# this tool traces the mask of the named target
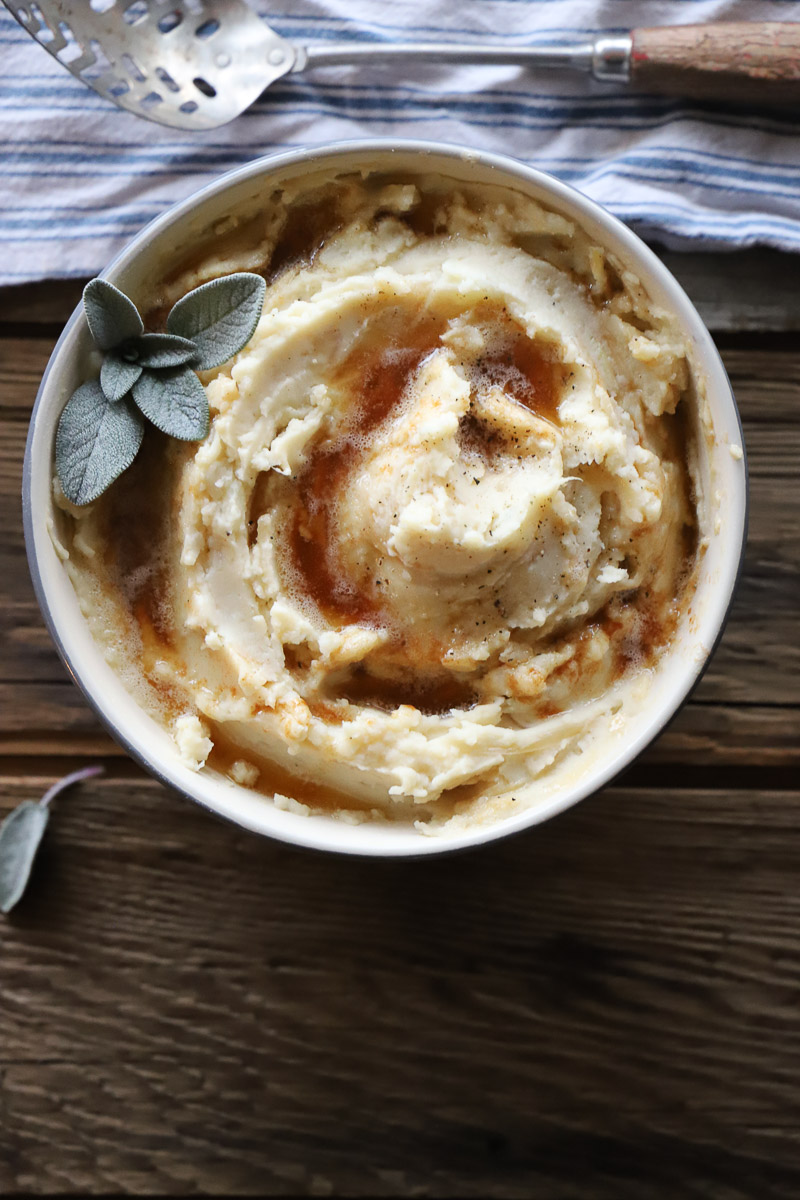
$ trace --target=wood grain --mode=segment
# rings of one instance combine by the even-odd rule
[[[800,330],[800,290],[797,286],[797,268],[795,256],[759,247],[734,253],[686,253],[661,251],[662,260],[686,290],[709,328],[715,332],[757,331],[773,333]],[[26,285],[0,290],[0,326],[9,331],[46,332],[54,343],[68,317],[79,302],[85,280],[67,280]]]
[[[641,764],[676,765],[722,768],[752,766],[775,769],[796,769],[800,764],[800,707],[791,705],[715,704],[696,697],[676,717],[669,727],[643,755]],[[71,681],[27,685],[24,690],[15,685],[0,685],[0,755],[41,759],[74,755],[82,757],[122,757],[126,752],[110,737]]]
[[[0,1190],[319,1195],[658,1197],[788,1198],[800,1189],[800,1149],[793,1110],[800,1057],[796,1004],[798,982],[796,864],[800,846],[796,793],[609,790],[536,831],[480,852],[432,862],[362,862],[303,853],[259,840],[210,818],[150,782],[97,781],[62,798],[26,901],[3,929]],[[4,781],[5,804],[38,792],[47,777],[24,784]]]
[[[744,420],[751,477],[751,514],[745,569],[724,638],[695,696],[702,703],[692,708],[699,745],[706,739],[718,747],[721,725],[713,722],[709,704],[753,705],[762,713],[775,703],[800,705],[800,524],[797,507],[800,488],[800,352],[734,349],[723,352]],[[67,698],[68,688],[54,688],[50,693],[44,685],[62,684],[66,677],[37,609],[25,562],[19,496],[22,457],[33,390],[50,345],[49,339],[17,338],[1,342],[0,391],[6,407],[0,414],[0,502],[3,518],[0,524],[0,684],[17,685],[14,704],[0,704],[0,738],[29,729],[27,744],[34,753],[37,735],[45,753],[48,740],[70,731],[92,732],[98,727],[88,712],[79,717],[80,701],[71,699],[58,720],[59,697]],[[766,726],[761,741],[766,755],[773,761],[774,749]],[[740,762],[743,744],[731,725],[731,746]],[[761,760],[757,736],[746,739],[756,762]],[[22,752],[17,737],[10,744],[10,753]],[[676,750],[687,743],[682,739],[668,744]],[[43,695],[48,694],[47,711],[41,707]]]
[[[73,310],[80,302],[86,279],[45,281],[0,289],[0,324],[7,327],[22,326],[51,326],[57,331],[56,336]]]
[[[116,1194],[548,1198],[571,1200],[794,1200],[800,1193],[800,1020],[800,895],[796,885],[800,846],[800,605],[800,350],[780,332],[800,328],[795,260],[761,252],[731,257],[677,256],[691,294],[720,337],[744,419],[751,471],[751,522],[744,578],[723,642],[688,706],[619,783],[539,829],[470,854],[407,862],[343,859],[296,851],[228,826],[148,778],[110,741],[61,666],[36,607],[25,561],[19,502],[21,458],[32,399],[60,325],[80,295],[80,282],[0,292],[0,815],[88,758],[101,757],[108,774],[60,797],[27,895],[0,928],[0,1194]]]
[[[789,108],[800,102],[800,25],[794,22],[717,22],[700,25],[663,26],[634,29],[632,36],[631,74],[634,87],[675,95],[705,98],[731,103],[775,104]]]

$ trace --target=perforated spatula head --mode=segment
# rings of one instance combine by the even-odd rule
[[[37,41],[80,80],[123,109],[168,126],[188,130],[212,129],[231,121],[255,101],[264,88],[293,68],[296,48],[278,35],[241,0],[2,0],[16,18]]]

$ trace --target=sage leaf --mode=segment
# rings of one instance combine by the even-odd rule
[[[130,390],[133,384],[142,372],[142,366],[135,362],[126,361],[113,351],[107,351],[101,367],[100,378],[100,384],[106,399],[113,403],[122,399]]]
[[[69,400],[61,415],[56,436],[55,452],[57,473],[66,496],[75,505],[85,505],[96,499],[133,461],[143,440],[144,424],[140,414],[126,401],[114,403],[108,401],[99,382],[95,380],[80,386]]]
[[[188,367],[183,367],[157,373],[145,370],[133,388],[133,399],[141,411],[154,425],[165,433],[182,440],[201,440],[208,433],[210,418],[208,403],[204,388],[194,371]]]
[[[144,326],[136,306],[126,295],[113,285],[102,279],[94,279],[87,284],[83,293],[83,304],[92,337],[100,349],[107,350],[126,340],[142,333]]]
[[[17,806],[5,819],[0,826],[0,912],[7,914],[21,898],[29,879],[35,856],[49,819],[49,808],[27,799]]]
[[[245,346],[255,330],[262,309],[266,287],[264,279],[256,274],[241,272],[216,279],[193,290],[175,304],[167,319],[167,331],[192,340],[197,350],[196,370],[205,370],[220,366]]]
[[[131,346],[132,351],[136,352],[136,361],[141,367],[158,369],[175,367],[189,362],[197,356],[197,349],[194,343],[189,339],[168,333],[144,333],[135,339]]]
[[[0,912],[7,914],[16,904],[23,894],[29,880],[34,859],[49,819],[49,807],[53,799],[62,791],[76,782],[103,774],[105,769],[100,766],[92,766],[70,773],[51,786],[39,802],[24,801],[7,816],[0,826]]]

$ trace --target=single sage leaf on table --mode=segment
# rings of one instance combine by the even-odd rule
[[[188,367],[158,372],[144,371],[133,387],[133,397],[141,412],[160,430],[181,440],[199,440],[205,437],[209,428],[210,418],[208,402],[204,389],[194,370]]]
[[[40,801],[24,800],[0,824],[0,912],[7,915],[21,898],[26,888],[37,851],[48,823],[51,803],[60,792],[78,782],[103,774],[104,770],[102,766],[92,766],[77,770],[60,779],[50,787]]]
[[[83,294],[84,308],[92,337],[100,349],[107,350],[142,333],[144,326],[140,315],[135,305],[126,295],[113,285],[102,279],[94,279],[87,284]]]
[[[214,280],[195,289],[176,303],[167,319],[167,331],[192,340],[197,350],[196,370],[212,369],[223,364],[246,345],[256,328],[262,309],[266,286],[263,277],[251,273],[240,272]]]
[[[106,397],[99,382],[95,380],[80,386],[72,396],[62,412],[56,435],[56,466],[63,490],[68,499],[76,505],[85,505],[97,498],[133,461],[141,444],[144,430],[144,422],[139,412],[127,401],[112,403]]]
[[[49,819],[49,809],[38,802],[27,800],[17,806],[5,819],[0,826],[0,913],[8,913],[22,896],[29,879],[35,856]]]
[[[113,351],[108,351],[105,356],[101,367],[100,378],[101,387],[106,398],[113,403],[119,401],[127,394],[142,372],[142,365],[127,361]]]

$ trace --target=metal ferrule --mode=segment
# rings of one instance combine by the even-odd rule
[[[595,79],[602,81],[627,83],[630,79],[631,68],[632,38],[628,35],[602,36],[595,41],[592,57],[592,74]]]

